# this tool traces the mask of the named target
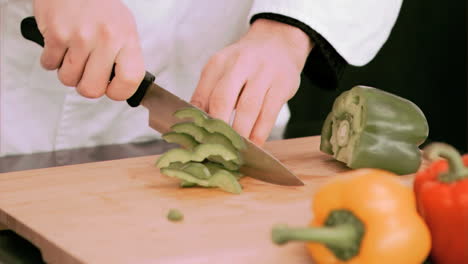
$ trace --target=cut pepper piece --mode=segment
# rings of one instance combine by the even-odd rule
[[[168,220],[176,222],[176,221],[180,221],[183,220],[183,213],[177,209],[170,209],[167,215]]]
[[[192,120],[197,124],[201,124],[205,121],[204,120],[208,119],[207,115],[202,111],[199,109],[192,107],[186,107],[188,108],[184,108],[177,110],[174,114],[174,116],[182,120],[186,119],[188,120]]]
[[[181,134],[179,133],[187,134],[194,138],[197,142],[202,143],[204,138],[210,133],[203,128],[199,126],[198,126],[192,122],[182,122],[180,123],[174,124],[171,128],[172,131]]]
[[[421,164],[421,155],[419,147],[428,137],[428,123],[423,113],[418,106],[408,100],[393,94],[375,88],[363,86],[357,86],[337,97],[330,112],[327,117],[322,128],[320,150],[331,155],[336,159],[345,163],[351,169],[364,168],[379,168],[398,174],[407,174],[416,172]]]
[[[199,144],[192,136],[184,133],[169,132],[164,134],[163,133],[162,137],[166,142],[170,143],[174,143],[179,145],[186,149],[192,150],[194,148]]]
[[[189,183],[195,184],[204,187],[217,187],[225,191],[236,194],[240,194],[242,192],[242,188],[238,181],[236,177],[229,172],[225,170],[218,170],[211,178],[207,179],[200,179],[180,169],[161,168],[161,172],[165,175],[171,177],[177,178]]]
[[[200,179],[209,179],[212,175],[210,171],[204,164],[195,162],[188,162],[180,169]]]
[[[212,133],[219,133],[227,137],[232,143],[236,149],[241,150],[246,148],[246,145],[242,137],[230,126],[222,120],[218,119],[206,119],[208,120],[204,120],[203,124],[196,124],[204,128],[208,131]]]
[[[191,151],[185,149],[175,148],[177,149],[172,149],[161,155],[159,159],[157,160],[156,165],[159,168],[163,168],[168,167],[171,163],[176,162],[186,163],[191,161],[195,161],[200,162],[211,156],[220,156],[226,161],[231,161],[237,159],[237,155],[224,146],[219,144],[200,144]]]
[[[239,194],[242,192],[242,188],[238,181],[236,177],[229,172],[221,169],[216,172],[209,180],[210,185],[218,187],[223,190],[230,193]]]
[[[198,184],[189,181],[183,180],[180,183],[180,187],[185,188],[196,187],[197,185]]]
[[[246,148],[245,142],[241,136],[228,124],[222,120],[207,117],[205,113],[200,110],[196,108],[185,108],[177,110],[174,114],[174,116],[182,120],[191,119],[198,126],[207,130],[212,133],[219,133],[223,135],[228,138],[236,149],[240,150]]]
[[[211,155],[213,156],[209,156],[207,159],[213,162],[221,165],[226,169],[231,171],[235,171],[239,169],[240,168],[239,163],[237,160],[238,159],[226,161],[222,156],[218,155]]]
[[[238,151],[233,145],[231,141],[225,136],[224,135],[217,132],[213,132],[215,133],[208,133],[203,139],[203,143],[215,144],[219,144],[223,145],[235,153],[237,153],[238,158],[232,162],[234,162],[238,165],[242,165],[243,164],[243,160],[241,155]],[[238,168],[232,169],[229,170],[235,170],[239,168],[239,166],[236,167]]]
[[[161,173],[167,176],[177,178],[182,180],[188,182],[199,185],[200,186],[207,187],[211,187],[208,180],[206,179],[200,179],[180,169],[162,168]]]
[[[237,170],[232,170],[228,169],[217,163],[211,162],[205,162],[207,163],[203,163],[210,171],[210,172],[213,176],[218,170],[223,169],[227,170],[238,179],[242,178],[244,176]]]
[[[196,144],[204,143],[215,144],[219,144],[223,145],[227,148],[234,153],[237,153],[237,159],[232,162],[227,162],[226,168],[230,170],[235,170],[239,168],[239,165],[243,165],[243,161],[241,156],[237,149],[233,146],[232,142],[225,136],[217,132],[213,133],[209,132],[208,131],[192,122],[183,122],[175,124],[171,127],[172,133],[178,133],[182,135],[188,135],[195,140]],[[184,142],[191,140],[189,139],[181,138],[180,141],[185,141],[179,143],[183,144],[193,144],[193,142]],[[218,158],[213,159],[209,158],[213,161],[218,162],[224,164],[224,162]],[[234,162],[236,164],[231,164]],[[173,138],[176,136],[172,136]]]

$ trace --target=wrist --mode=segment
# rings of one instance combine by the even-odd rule
[[[266,19],[257,19],[252,24],[247,34],[247,38],[250,35],[255,35],[256,38],[269,39],[274,39],[282,42],[287,48],[290,52],[301,69],[303,68],[306,60],[314,45],[314,44],[308,35],[300,29],[296,27],[287,24],[272,20]]]

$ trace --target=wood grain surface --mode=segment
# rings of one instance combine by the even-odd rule
[[[306,251],[303,243],[291,243],[284,246],[276,246],[271,242],[270,232],[273,225],[279,223],[302,226],[307,224],[312,216],[310,208],[314,191],[338,172],[346,170],[344,166],[319,151],[319,137],[303,138],[268,142],[265,148],[291,168],[307,185],[300,187],[285,187],[268,184],[247,177],[240,180],[244,190],[242,194],[236,195],[213,189],[192,188],[188,189],[179,189],[177,180],[161,175],[153,165],[158,156],[151,156],[0,174],[0,224],[12,229],[40,248],[46,262],[53,263],[248,263],[313,263]],[[185,219],[181,222],[169,222],[165,216],[172,207],[183,211]],[[401,178],[410,183],[411,175]]]

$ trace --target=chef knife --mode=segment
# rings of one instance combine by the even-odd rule
[[[172,115],[178,109],[194,106],[154,83],[155,76],[146,71],[145,77],[134,94],[126,102],[132,107],[136,107],[141,104],[149,110],[149,126],[162,134],[170,131],[171,126],[180,121]],[[250,141],[249,139],[243,138],[247,146],[241,153],[246,163],[239,170],[245,175],[266,182],[280,185],[295,186],[304,185],[302,181],[296,177],[293,173],[278,160],[267,152]],[[23,37],[44,47],[44,39],[38,28],[36,21],[34,17],[26,17],[21,23],[21,32]],[[114,68],[111,75],[111,80],[114,75]]]

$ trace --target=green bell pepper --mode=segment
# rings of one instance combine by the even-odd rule
[[[421,164],[421,153],[419,147],[428,138],[428,123],[421,109],[411,101],[398,96],[375,88],[363,86],[355,86],[350,90],[344,92],[336,98],[331,111],[324,122],[321,134],[320,150],[331,155],[336,159],[345,163],[350,168],[377,168],[387,170],[397,174],[407,174],[416,172]]]

